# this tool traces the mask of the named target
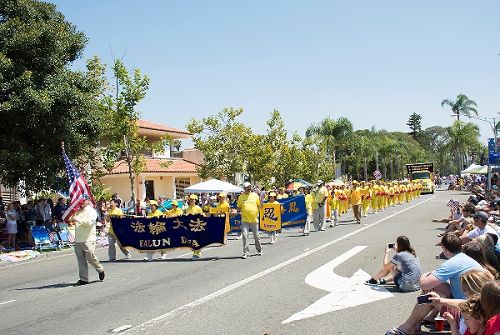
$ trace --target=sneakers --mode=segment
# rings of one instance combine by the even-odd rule
[[[105,272],[103,271],[99,273],[99,280],[102,281],[104,280],[105,276]]]
[[[167,254],[165,253],[163,254],[161,254],[161,259],[163,260],[167,259]]]
[[[73,285],[76,286],[80,286],[84,285],[89,284],[89,282],[81,280],[79,280]]]
[[[331,228],[335,227],[333,226],[335,225],[331,223],[329,226]]]
[[[244,254],[240,257],[243,259],[247,259],[248,258],[248,254],[244,253],[246,254]]]
[[[236,239],[239,240],[243,237],[242,236],[241,234],[237,236]]]
[[[365,281],[365,284],[368,285],[378,285],[378,281],[373,278],[371,278],[367,281]]]
[[[125,259],[131,259],[132,257],[131,253],[129,251],[129,253],[125,255]]]
[[[116,262],[116,259],[109,259],[109,262]]]
[[[145,261],[151,262],[153,259],[153,254],[147,254],[147,256],[142,259]]]
[[[320,231],[325,231],[325,228],[321,228]]]
[[[270,242],[270,244],[275,244],[276,242],[276,240],[272,239]]]
[[[259,250],[257,253],[258,256],[262,256],[263,254],[262,250]]]
[[[199,260],[200,257],[197,255],[193,255],[191,259],[193,261]]]

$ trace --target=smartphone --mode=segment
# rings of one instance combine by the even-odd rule
[[[420,304],[430,304],[433,302],[429,299],[430,297],[430,295],[421,295],[417,297],[417,303]]]
[[[395,247],[395,243],[388,243],[387,246],[388,249],[393,249]]]

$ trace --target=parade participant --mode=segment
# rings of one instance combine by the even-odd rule
[[[226,219],[225,222],[225,233],[227,234],[231,230],[230,223],[230,204],[226,201],[227,194],[223,192],[222,192],[218,194],[217,199],[218,201],[215,207],[210,211],[214,214],[224,214]]]
[[[305,198],[305,202],[307,214],[306,221],[304,226],[303,233],[304,236],[308,236],[310,232],[310,228],[311,224],[313,221],[313,213],[312,204],[313,200],[309,187],[301,187],[299,189],[304,196]]]
[[[339,207],[339,217],[343,215],[347,212],[348,202],[348,198],[345,189],[345,185],[341,185],[339,191],[338,189]]]
[[[262,248],[258,229],[260,200],[258,195],[254,192],[252,192],[252,186],[248,181],[243,184],[244,192],[238,197],[237,206],[241,213],[241,222],[243,242],[243,253],[242,258],[244,259],[248,258],[250,250],[249,251],[248,236],[249,230],[251,230],[253,234],[257,251],[257,255],[262,256]]]
[[[339,201],[336,190],[336,186],[334,184],[330,193],[329,194],[328,201],[331,209],[330,226],[331,227],[337,226],[338,225],[339,207]]]
[[[161,217],[166,216],[165,214],[158,209],[158,205],[157,201],[153,200],[149,200],[150,211],[147,216],[149,218],[157,218]],[[143,257],[144,261],[152,261],[153,257],[154,251],[147,251],[146,253],[146,257]],[[166,259],[167,255],[165,251],[160,251],[161,257],[162,259]],[[181,210],[181,214],[182,216],[182,212]]]
[[[191,194],[188,199],[188,205],[184,212],[185,215],[204,215],[204,213],[201,207],[196,204],[196,202],[198,198],[195,194]],[[193,250],[192,260],[198,260],[201,256],[201,250]]]
[[[171,209],[166,212],[165,215],[165,216],[170,217],[174,217],[179,216],[184,214],[184,211],[180,208],[178,206],[178,202],[175,200],[174,199],[171,203]]]
[[[118,246],[125,256],[125,259],[131,259],[131,253],[121,245],[114,232],[112,223],[110,223],[108,231],[108,244],[109,242],[108,251],[109,261],[116,261],[116,248],[115,244],[118,244]],[[107,215],[111,218],[116,217],[123,217],[123,211],[119,208],[116,200],[110,200],[110,207]]]
[[[278,192],[277,199],[285,199],[289,197],[287,193],[286,193],[284,188],[279,188]]]
[[[268,200],[267,203],[272,204],[281,204],[276,200],[277,198],[277,194],[274,192],[270,192],[268,196]],[[271,241],[270,243],[273,244],[275,244],[277,240],[278,231],[273,231],[269,233]],[[280,205],[281,210],[282,212],[283,211],[283,207],[281,206]],[[281,212],[279,213],[281,216]]]
[[[359,184],[355,179],[352,183],[351,197],[350,197],[352,205],[354,217],[356,221],[357,224],[360,224],[361,216],[362,195],[361,192],[360,188],[358,186]]]
[[[95,268],[99,275],[99,280],[104,280],[105,276],[104,269],[95,255],[96,237],[96,230],[97,212],[92,206],[89,195],[84,194],[84,200],[81,204],[79,209],[72,217],[69,221],[75,224],[75,239],[74,250],[77,258],[79,271],[79,279],[76,285],[84,285],[89,283],[88,272],[88,262]]]
[[[326,201],[328,197],[328,192],[322,180],[319,180],[316,185],[317,189],[314,191],[313,200],[313,213],[314,219],[313,223],[316,231],[325,231],[326,217]]]
[[[361,185],[362,205],[361,204],[362,214],[365,218],[366,217],[368,213],[368,209],[370,205],[371,201],[371,191],[369,185],[370,184],[366,182],[362,182]]]

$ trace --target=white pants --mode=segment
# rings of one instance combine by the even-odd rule
[[[316,208],[313,213],[314,215],[314,226],[316,230],[323,230],[325,229],[326,219],[326,207],[324,206]]]

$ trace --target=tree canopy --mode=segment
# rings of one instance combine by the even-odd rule
[[[69,65],[79,57],[87,41],[85,35],[77,30],[75,26],[65,20],[64,16],[52,4],[30,0],[2,0],[0,4],[0,120],[0,178],[3,184],[13,186],[23,179],[32,191],[53,186],[57,182],[58,173],[64,166],[61,154],[61,142],[65,143],[66,150],[71,157],[92,158],[92,150],[97,146],[99,139],[100,114],[97,97],[101,94],[104,82],[103,77],[103,69],[99,62],[93,59],[88,62],[87,71],[75,71],[70,69]]]

